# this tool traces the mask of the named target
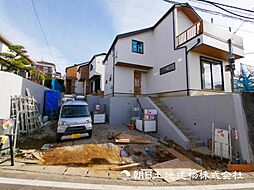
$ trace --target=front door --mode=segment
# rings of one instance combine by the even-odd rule
[[[141,72],[135,71],[134,72],[134,95],[141,95]]]

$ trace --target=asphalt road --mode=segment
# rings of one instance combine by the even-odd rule
[[[248,183],[232,184],[210,185],[203,185],[189,186],[191,185],[183,186],[165,186],[161,187],[157,186],[158,187],[152,186],[129,186],[117,185],[95,184],[82,183],[62,182],[51,181],[39,180],[22,179],[12,178],[0,178],[0,182],[2,190],[12,190],[17,189],[22,190],[22,189],[26,190],[30,190],[34,189],[39,190],[56,190],[61,189],[65,190],[70,189],[107,189],[112,190],[119,189],[123,190],[140,189],[148,190],[149,189],[158,190],[162,190],[166,189],[171,190],[199,190],[208,189],[206,190],[215,189],[250,189],[254,187],[254,183]]]
[[[81,189],[79,190],[88,189],[105,189],[114,190],[118,189],[125,190],[130,190],[134,189],[138,190],[142,189],[165,190],[163,189],[176,190],[200,190],[207,189],[205,190],[216,189],[254,189],[254,185],[253,180],[242,182],[237,183],[223,182],[226,184],[220,183],[207,184],[201,181],[195,184],[186,183],[181,183],[177,182],[177,184],[171,183],[173,184],[157,184],[153,182],[131,181],[114,180],[114,182],[111,180],[107,180],[99,178],[84,178],[67,176],[52,175],[46,174],[48,175],[31,172],[27,172],[4,170],[0,170],[0,190],[57,190],[61,189],[64,190],[70,190]]]

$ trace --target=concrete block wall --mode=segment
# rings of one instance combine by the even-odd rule
[[[0,118],[9,118],[10,116],[11,101],[10,100],[11,96],[18,95],[25,95],[25,88],[29,88],[31,95],[34,96],[37,101],[40,112],[43,113],[44,97],[44,93],[47,88],[43,86],[31,81],[12,73],[1,71],[0,72],[0,87],[1,91],[0,100]]]
[[[197,96],[174,97],[162,98],[161,99],[168,107],[175,116],[190,130],[203,141],[207,143],[207,140],[212,138],[212,122],[214,122],[216,128],[227,129],[229,124],[233,128],[238,129],[239,139],[235,144],[235,152],[239,151],[243,161],[252,162],[251,154],[252,154],[249,150],[248,136],[247,136],[245,115],[244,114],[240,96],[239,94],[226,94],[224,95]]]

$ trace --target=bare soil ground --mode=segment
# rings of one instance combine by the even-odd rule
[[[159,142],[157,137],[153,134],[151,135],[140,132],[136,130],[129,130],[127,126],[121,126],[111,127],[106,124],[94,125],[92,138],[86,138],[71,140],[66,140],[56,144],[56,132],[57,122],[53,121],[47,125],[32,136],[20,138],[17,146],[22,149],[40,149],[44,144],[49,143],[54,146],[48,150],[43,151],[43,159],[45,160],[45,164],[50,165],[63,165],[74,166],[91,167],[99,169],[107,169],[115,165],[126,164],[135,162],[141,164],[139,168],[144,169],[154,164],[174,159],[175,157],[165,150],[172,147],[192,160],[196,157],[202,158],[204,168],[208,170],[226,170],[227,160],[222,161],[218,158],[213,158],[190,151],[186,151],[181,147],[177,145],[172,141],[164,139],[169,144],[166,146]],[[118,134],[120,133],[125,133],[133,135],[142,135],[151,141],[151,144],[131,144],[115,143],[112,134]],[[121,157],[121,149],[127,154],[125,157]]]
[[[78,145],[62,147],[58,147],[50,149],[44,152],[43,157],[44,161],[45,159],[45,164],[52,165],[67,165],[78,166],[101,165],[117,165],[121,164],[124,160],[120,155],[120,149],[116,146],[110,143],[106,144],[94,144]]]

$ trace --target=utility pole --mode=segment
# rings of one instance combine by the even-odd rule
[[[235,62],[235,56],[233,55],[232,46],[232,42],[231,37],[228,41],[229,49],[229,54],[228,58],[229,68],[231,75],[231,88],[233,94],[234,92],[234,78]]]

